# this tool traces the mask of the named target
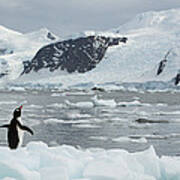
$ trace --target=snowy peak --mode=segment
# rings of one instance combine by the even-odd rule
[[[17,79],[22,71],[23,66],[22,62],[26,60],[32,59],[36,52],[43,46],[53,42],[57,41],[59,38],[45,28],[39,30],[31,33],[24,34],[11,30],[8,29],[2,26],[0,26],[0,77],[8,76],[8,79]]]
[[[46,28],[41,28],[40,30],[25,34],[28,38],[35,41],[35,40],[38,41],[55,41],[59,40],[59,37],[54,34],[51,32]]]
[[[22,33],[9,29],[1,25],[0,26],[0,35],[2,39],[3,36],[1,35],[8,36],[12,35],[15,36],[21,36],[22,34]]]
[[[59,39],[59,38],[45,28],[39,30],[31,33],[24,34],[11,30],[8,29],[2,26],[0,26],[0,55],[4,55],[9,54],[25,51],[29,51],[29,49],[33,49],[36,51],[41,47],[46,44],[53,42]],[[33,53],[35,53],[34,51]]]
[[[165,31],[169,31],[176,30],[180,28],[180,9],[170,9],[172,10],[160,11],[152,11],[139,14],[134,18],[132,20],[116,29],[114,30],[117,32],[126,32],[137,29],[148,28],[157,28],[161,29]]]

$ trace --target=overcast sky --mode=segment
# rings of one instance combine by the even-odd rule
[[[174,8],[180,8],[180,0],[0,0],[0,24],[12,29],[22,32],[28,32],[39,29],[43,27],[46,27],[59,36],[63,35],[67,35],[85,30],[107,30],[118,26],[132,18],[137,14],[143,12],[153,10],[162,10]]]

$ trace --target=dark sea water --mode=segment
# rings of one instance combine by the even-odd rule
[[[14,91],[10,92],[0,92],[0,125],[10,121],[12,117],[12,113],[15,108],[22,104],[24,105],[23,109],[22,118],[23,123],[33,129],[36,135],[32,136],[25,132],[24,142],[24,146],[31,141],[43,141],[50,146],[56,146],[64,144],[72,145],[76,147],[87,148],[102,148],[106,149],[119,148],[125,149],[131,152],[141,151],[153,145],[158,155],[171,155],[176,156],[180,155],[180,93],[172,92],[158,92],[154,93],[150,92],[131,92],[117,91],[99,92],[91,91],[87,92],[81,91],[47,92],[39,91],[35,91],[17,92]],[[103,102],[114,99],[116,103],[116,106],[110,104],[105,106],[97,105],[91,106],[93,101],[92,98],[96,96]],[[2,146],[6,146],[6,129],[0,129],[0,143]],[[81,105],[77,104],[81,101]]]

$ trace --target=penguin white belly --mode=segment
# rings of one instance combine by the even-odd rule
[[[23,130],[18,127],[20,126],[17,126],[18,135],[19,139],[19,142],[18,147],[21,147],[23,143],[24,131]],[[18,120],[22,125],[22,122],[21,118],[18,118]]]

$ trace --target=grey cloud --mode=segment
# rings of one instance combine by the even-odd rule
[[[66,0],[68,1],[60,0],[33,0],[29,1],[25,0],[0,0],[0,10],[1,14],[0,19],[0,24],[4,25],[22,32],[32,31],[38,29],[42,27],[47,27],[52,31],[59,35],[64,34],[72,34],[75,32],[91,29],[100,30],[110,29],[116,27],[125,22],[133,17],[138,13],[151,10],[160,10],[172,8],[176,8],[180,7],[180,0],[115,0]],[[12,5],[14,1],[16,4]]]

